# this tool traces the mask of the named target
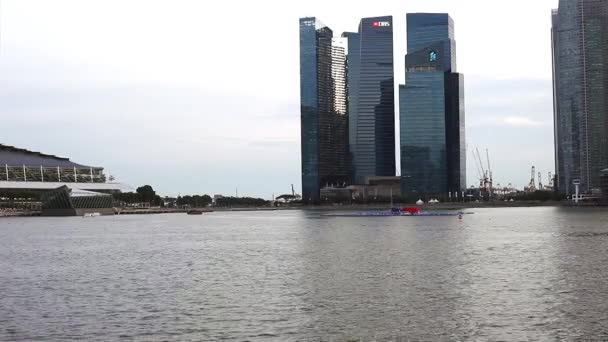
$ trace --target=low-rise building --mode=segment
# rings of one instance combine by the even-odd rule
[[[361,201],[365,202],[370,201],[387,201],[393,199],[399,199],[401,195],[400,177],[385,177],[373,176],[365,178],[365,184],[359,185],[353,185],[345,187],[327,187],[321,190],[321,199],[325,202],[338,202]]]
[[[385,200],[393,198],[397,199],[401,197],[400,177],[366,177],[364,185],[355,185],[347,187],[352,190],[352,195],[354,200]]]
[[[99,214],[114,214],[112,194],[132,191],[132,187],[116,182],[107,182],[104,168],[84,165],[76,163],[67,158],[0,144],[0,206],[4,210],[13,209],[41,211],[43,215],[59,216],[68,215]]]

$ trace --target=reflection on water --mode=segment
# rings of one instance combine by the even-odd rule
[[[325,218],[314,212],[215,213],[203,216],[176,215],[131,217],[2,219],[0,228],[0,340],[62,341],[67,339],[100,340],[132,339],[149,341],[194,340],[344,341],[349,340],[537,340],[608,339],[608,231],[606,211],[547,208],[523,209],[481,209],[461,220],[455,217]]]

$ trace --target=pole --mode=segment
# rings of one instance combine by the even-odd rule
[[[26,169],[25,165],[23,165],[24,181],[27,182],[27,178]]]
[[[9,173],[8,166],[9,165],[5,164],[6,177],[6,181],[9,181]]]
[[[58,178],[58,182],[61,182],[61,179],[60,168],[58,165],[57,170]]]
[[[44,177],[43,168],[41,164],[40,168],[41,174],[41,181],[44,182]]]

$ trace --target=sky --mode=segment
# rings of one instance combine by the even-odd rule
[[[316,16],[338,35],[344,31],[356,31],[361,17],[388,15],[394,16],[395,63],[396,83],[404,83],[404,57],[406,50],[406,12],[448,12],[455,21],[458,69],[465,77],[468,185],[479,183],[471,150],[489,151],[495,183],[522,187],[528,184],[532,164],[542,173],[545,181],[554,168],[551,57],[551,9],[557,6],[557,0],[516,0],[504,1],[456,0],[354,1],[342,0],[272,1],[102,0],[0,0],[0,93],[1,143],[71,158],[81,164],[106,167],[106,172],[134,187],[150,183],[161,195],[208,194],[235,194],[267,198],[291,192],[291,183],[300,192],[299,17]]]

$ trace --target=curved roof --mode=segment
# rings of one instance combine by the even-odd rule
[[[28,166],[34,166],[70,168],[74,167],[79,168],[92,168],[88,166],[72,162],[67,158],[42,153],[19,148],[12,146],[0,144],[0,165],[19,166],[23,165]],[[91,167],[94,168],[99,168],[97,167]]]

